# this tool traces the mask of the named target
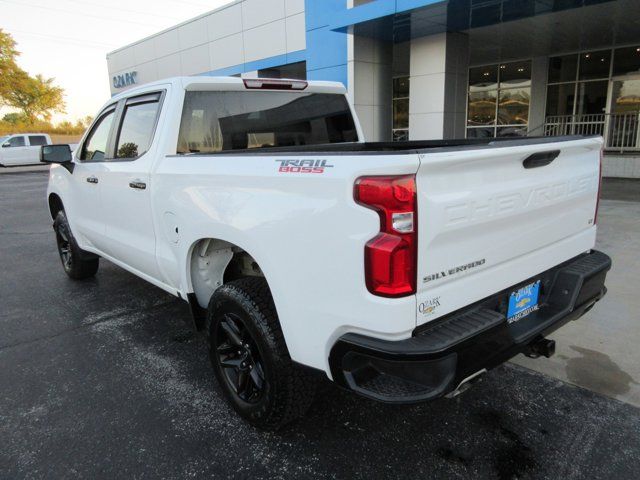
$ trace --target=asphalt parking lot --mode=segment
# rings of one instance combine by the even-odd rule
[[[511,363],[489,373],[477,386],[457,398],[411,407],[392,407],[370,402],[330,386],[319,396],[307,417],[279,433],[265,433],[251,428],[234,416],[217,390],[203,341],[189,330],[187,305],[105,261],[94,280],[76,284],[65,277],[59,262],[44,199],[47,178],[44,172],[0,174],[0,254],[2,269],[0,285],[0,478],[369,478],[636,479],[640,470],[640,411],[629,398],[588,385],[553,366],[549,376]],[[574,334],[601,339],[606,348],[620,350],[626,331],[638,331],[636,310],[615,329],[579,330]],[[602,225],[618,214],[635,228],[639,217],[633,218],[636,187],[630,186],[629,198],[602,201]],[[616,233],[627,241],[621,248],[614,237],[601,240],[621,253],[621,263],[632,265],[640,250],[631,232]],[[631,379],[625,379],[632,389],[638,380],[626,363],[638,365],[640,356],[628,337],[631,358],[613,362]],[[619,284],[637,290],[640,276],[630,268],[620,270]],[[616,344],[610,347],[606,335],[616,335]],[[581,345],[581,338],[573,338],[573,345]]]

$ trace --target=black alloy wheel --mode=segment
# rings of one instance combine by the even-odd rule
[[[215,341],[217,358],[227,383],[238,399],[249,404],[257,404],[262,399],[267,383],[265,376],[263,363],[256,343],[238,315],[231,313],[225,313],[219,323],[215,337]]]
[[[304,415],[311,404],[316,388],[316,376],[292,361],[288,351],[268,284],[263,277],[247,277],[226,283],[214,292],[209,303],[207,313],[207,327],[210,358],[215,375],[223,395],[235,411],[245,420],[255,426],[267,430],[276,430]]]
[[[65,271],[71,271],[73,266],[73,261],[72,248],[70,240],[70,235],[67,223],[65,222],[57,225],[56,232],[56,237],[59,254]]]
[[[95,275],[99,267],[99,257],[95,254],[84,251],[78,245],[69,225],[65,212],[62,210],[56,214],[53,227],[55,232],[58,252],[65,272],[69,277],[75,280],[81,280],[89,278]]]

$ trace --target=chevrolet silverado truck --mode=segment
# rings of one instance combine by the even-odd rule
[[[483,373],[521,352],[530,356],[552,355],[555,344],[545,336],[569,321],[578,319],[603,297],[610,258],[595,249],[602,141],[600,137],[570,137],[366,143],[342,84],[293,80],[191,77],[170,79],[134,88],[112,98],[98,114],[73,155],[67,145],[43,146],[40,160],[51,164],[47,198],[61,260],[66,274],[77,281],[95,275],[102,257],[189,303],[194,327],[206,336],[214,374],[226,399],[244,419],[262,428],[275,429],[304,414],[322,374],[340,386],[374,400],[393,403],[413,403],[457,394]]]
[[[52,144],[50,135],[41,133],[21,133],[12,135],[0,136],[0,166],[9,166],[39,164],[40,159],[40,154],[41,146]]]

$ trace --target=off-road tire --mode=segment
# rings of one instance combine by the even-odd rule
[[[57,213],[54,222],[54,228],[58,250],[65,273],[71,278],[75,280],[81,280],[89,278],[95,275],[99,267],[99,257],[83,250],[79,247],[71,231],[65,212],[62,210]]]
[[[305,414],[313,400],[316,386],[316,376],[293,363],[286,346],[270,290],[264,278],[252,277],[229,282],[215,291],[210,300],[207,313],[207,333],[210,349],[210,357],[215,375],[226,399],[241,417],[256,427],[267,430],[276,430]],[[252,395],[256,397],[251,404],[243,400],[236,392],[238,385],[233,386],[233,382],[229,380],[228,357],[221,358],[221,339],[226,338],[225,347],[228,351],[230,343],[222,324],[228,328],[227,319],[232,318],[242,321],[244,328],[242,336],[250,339],[245,343],[252,344],[249,354],[261,359],[260,371],[264,373],[263,391],[259,392],[254,383]],[[223,360],[227,364],[226,371],[222,364]],[[239,351],[230,355],[239,355]]]

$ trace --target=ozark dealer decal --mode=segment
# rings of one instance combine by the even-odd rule
[[[319,159],[310,159],[306,160],[274,160],[280,164],[279,173],[293,173],[316,174],[321,174],[325,173],[325,169],[335,167],[332,165],[328,164],[327,160]]]
[[[436,310],[440,305],[440,297],[436,297],[431,299],[430,299],[419,304],[418,309],[421,314],[425,316],[429,316],[434,314]]]

